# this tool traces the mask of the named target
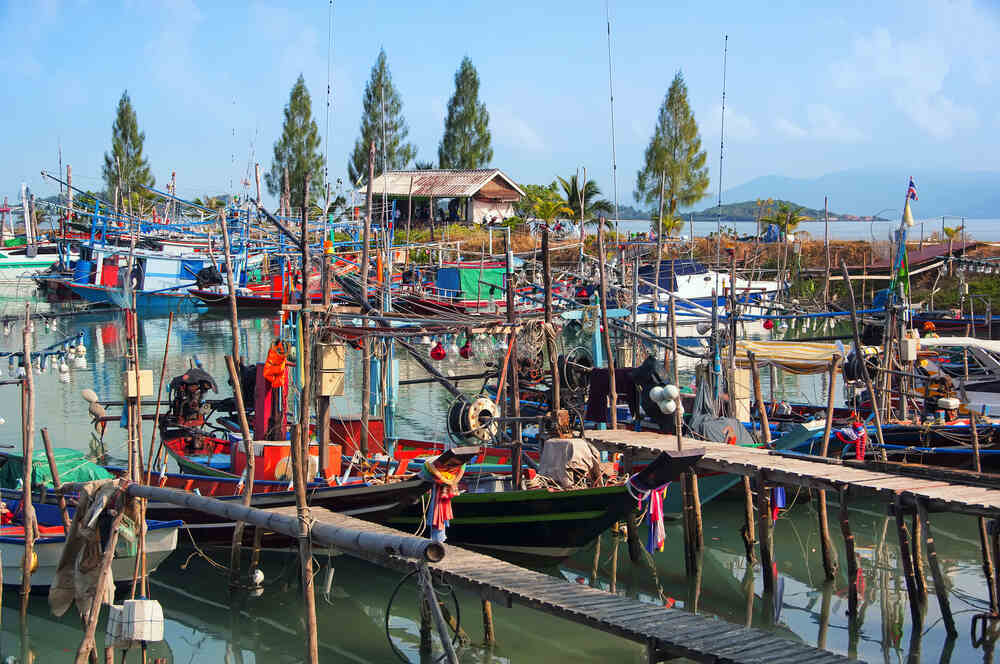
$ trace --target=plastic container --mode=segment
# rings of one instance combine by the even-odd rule
[[[124,600],[122,607],[122,615],[121,638],[133,641],[144,641],[149,642],[162,641],[164,632],[164,621],[162,608],[158,601],[146,599],[137,599],[133,600]]]

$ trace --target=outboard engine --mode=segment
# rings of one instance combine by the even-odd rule
[[[170,427],[185,428],[197,428],[204,425],[206,416],[211,413],[212,407],[205,403],[205,395],[209,390],[218,391],[217,387],[212,377],[202,369],[196,367],[190,369],[183,374],[172,379],[169,385],[169,390],[171,397],[169,412],[161,419],[161,425],[165,431]],[[164,432],[164,440],[168,437]]]
[[[223,284],[223,280],[221,272],[214,266],[207,266],[198,271],[195,275],[198,289],[205,289],[214,286],[218,286]]]

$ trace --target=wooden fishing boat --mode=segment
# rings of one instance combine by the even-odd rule
[[[39,525],[40,537],[34,541],[34,550],[37,557],[37,567],[31,576],[32,589],[48,588],[53,582],[66,541],[65,534],[58,506],[44,503],[33,503]],[[177,532],[182,524],[178,519],[160,520],[149,518],[147,522],[146,549],[146,566],[149,574],[175,550],[177,543]],[[3,561],[3,585],[20,586],[22,581],[22,562],[24,555],[24,524],[0,525],[0,555]],[[115,582],[131,581],[135,570],[135,554],[116,552],[111,565]],[[5,497],[6,506],[16,514],[21,501]]]
[[[508,556],[555,561],[564,559],[591,542],[615,523],[622,520],[636,508],[637,500],[629,486],[629,481],[648,487],[660,487],[677,478],[702,456],[700,450],[682,453],[663,453],[630,479],[611,486],[566,490],[550,489],[467,492],[452,499],[454,515],[447,529],[448,541],[464,546],[503,552]],[[420,509],[410,507],[401,514],[388,518],[388,524],[410,531],[419,526],[424,516]]]

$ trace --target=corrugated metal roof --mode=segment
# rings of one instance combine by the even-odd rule
[[[409,171],[390,171],[376,177],[373,183],[373,192],[380,195],[384,190],[389,196],[409,196],[412,179],[412,195],[416,197],[433,197],[437,198],[470,197],[474,195],[488,183],[498,176],[517,191],[523,197],[523,192],[516,183],[499,169],[476,169],[472,170],[431,170]],[[358,192],[365,194],[367,188],[361,188]]]

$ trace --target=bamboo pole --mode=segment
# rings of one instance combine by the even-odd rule
[[[175,312],[171,311],[168,317],[168,322],[164,352],[161,364],[161,370],[156,399],[156,406],[154,414],[154,423],[152,429],[150,442],[146,477],[145,481],[147,485],[151,482],[151,478],[152,468],[154,464],[154,447],[158,432],[159,418],[163,386],[165,381],[167,360],[169,352],[169,346]],[[162,440],[159,448],[157,450],[156,457],[159,457],[162,452]],[[161,458],[160,463],[164,463]]]
[[[900,551],[900,559],[903,570],[903,576],[908,597],[911,613],[912,629],[919,631],[922,624],[923,614],[921,604],[917,596],[916,581],[912,558],[912,551],[909,539],[909,534],[905,522],[903,505],[898,494],[894,498],[894,508]]]
[[[551,415],[558,431],[558,417],[561,406],[559,374],[555,336],[555,331],[552,327],[553,310],[552,301],[552,287],[551,258],[549,249],[550,232],[547,223],[542,230],[542,251],[545,331],[545,340],[551,368]]]
[[[773,539],[770,494],[763,473],[758,473],[757,478],[758,491],[757,495],[758,503],[758,514],[760,534],[760,552],[765,596],[765,602],[771,602],[776,586],[776,577],[773,553]]]
[[[22,435],[23,456],[22,497],[22,510],[24,517],[24,549],[22,562],[21,613],[22,619],[26,616],[30,598],[32,566],[34,555],[34,543],[37,525],[35,512],[32,500],[32,472],[33,468],[35,400],[32,358],[32,337],[33,325],[31,319],[31,304],[26,302],[23,335],[23,353],[25,368],[25,376],[22,383],[23,402]]]
[[[96,648],[95,639],[96,628],[104,598],[106,596],[108,583],[113,582],[111,569],[118,537],[118,530],[125,513],[124,496],[122,504],[111,524],[109,539],[103,553],[94,596],[87,617],[84,637],[76,653],[75,664],[84,664],[92,651]],[[122,495],[117,491],[116,496]]]
[[[518,419],[520,415],[520,395],[517,365],[517,330],[514,325],[515,317],[515,291],[513,277],[513,251],[510,228],[506,228],[504,233],[505,273],[506,319],[510,329],[508,337],[511,357],[509,367],[508,394],[509,404],[506,415],[515,417],[511,430],[513,437],[511,456],[511,471],[514,489],[520,488],[522,477],[522,430]],[[502,400],[502,395],[498,394],[497,398]]]
[[[226,363],[230,378],[234,386],[234,397],[236,404],[244,451],[247,459],[241,503],[247,507],[251,506],[253,489],[255,478],[255,456],[253,448],[253,439],[247,418],[239,376],[232,356],[225,356]],[[230,568],[230,583],[235,584],[238,577],[240,565],[240,552],[242,545],[244,529],[244,522],[238,519],[235,523],[231,547]]]
[[[310,366],[311,346],[311,316],[306,297],[300,316],[302,332],[302,345],[298,359],[302,367],[302,384],[299,402],[300,415],[297,438],[294,434],[290,440],[290,449],[294,451],[292,457],[299,531],[298,539],[302,585],[304,597],[307,638],[306,647],[307,660],[312,664],[318,663],[318,642],[315,604],[312,545],[308,524],[312,519],[306,496],[308,478],[310,408],[312,391]],[[310,184],[310,174],[306,173],[303,185],[303,197],[301,209],[302,219],[301,225],[302,253],[303,295],[307,297],[310,262],[308,236],[308,211]]]
[[[995,575],[994,562],[990,546],[986,518],[978,517],[978,524],[983,571],[987,582],[991,613],[995,616],[998,612],[998,592]],[[974,454],[974,469],[977,473],[982,471],[980,449],[980,443],[978,433],[978,415],[970,409],[970,421]]]
[[[927,510],[924,501],[919,498],[915,500],[917,513],[924,529],[925,545],[927,549],[927,556],[932,575],[941,613],[949,636],[954,638],[958,634],[948,598],[948,594],[944,575],[941,571],[933,535],[930,526]]]
[[[363,311],[368,309],[368,285],[370,230],[373,212],[373,189],[375,154],[375,144],[373,140],[370,144],[369,159],[369,173],[366,197],[367,211],[363,222],[362,253],[360,264],[361,294]],[[371,375],[370,355],[372,351],[370,338],[366,334],[361,341],[361,361],[362,377],[361,398],[360,447],[362,455],[367,457],[369,450],[369,430]]]
[[[922,606],[926,606],[927,598],[927,589],[924,571],[922,543],[923,539],[923,526],[915,509],[912,515],[911,524],[912,538],[911,536],[912,557],[915,573],[917,592],[917,596]]]
[[[848,594],[849,605],[848,612],[849,620],[853,629],[858,617],[858,561],[855,550],[855,542],[849,520],[849,501],[850,487],[840,488],[840,521],[841,529],[844,540],[847,560]]]
[[[835,579],[838,564],[836,551],[833,547],[829,529],[826,490],[818,490],[818,520],[820,535],[821,552],[825,577],[828,582]],[[832,430],[835,399],[835,379],[840,360],[839,356],[835,355],[830,364],[829,373],[827,403],[824,432],[822,441],[821,456],[827,457],[828,453],[829,440]]]
[[[53,485],[58,495],[58,504],[63,522],[64,534],[68,534],[71,523],[68,513],[67,504],[64,495],[60,492],[61,482],[59,473],[49,435],[48,429],[43,427],[41,433],[51,475],[52,475]]]
[[[613,430],[617,429],[617,399],[615,373],[615,362],[610,335],[610,327],[608,323],[607,308],[608,293],[605,263],[604,217],[600,217],[598,221],[598,238],[600,294],[600,310],[602,333],[609,373],[610,427]]]
[[[880,461],[885,461],[885,443],[882,430],[881,418],[873,385],[864,356],[863,347],[861,343],[857,313],[853,290],[846,262],[842,259],[842,270],[849,299],[853,336],[856,350],[861,360],[862,375],[873,405],[872,409],[876,428],[876,432],[880,448]]]

